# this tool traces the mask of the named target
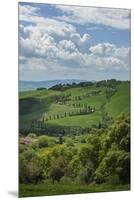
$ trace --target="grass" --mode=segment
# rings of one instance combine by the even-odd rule
[[[76,111],[78,109],[73,107],[74,106],[62,105],[54,103],[52,103],[49,109],[48,114],[49,115],[60,114],[64,114],[66,112]]]
[[[80,115],[68,117],[59,119],[51,120],[47,122],[50,126],[50,124],[56,125],[67,126],[79,126],[83,128],[88,127],[89,127],[93,124],[98,124],[99,122],[100,120],[101,122],[101,113],[99,112],[94,112],[96,113],[85,115]]]
[[[110,116],[114,118],[118,116],[121,112],[129,112],[130,106],[130,84],[128,83],[123,83],[121,84],[117,87],[117,91],[115,95],[113,95],[112,99],[111,97],[111,101],[106,104],[106,109]]]
[[[62,92],[51,90],[31,90],[33,91],[28,91],[20,92],[19,94],[19,98],[22,99],[31,97],[35,97],[40,99],[41,98],[49,97],[55,95],[60,95],[61,93]]]
[[[87,104],[91,106],[91,107],[95,107],[96,109],[100,108],[100,106],[106,102],[106,99],[104,94],[102,95],[98,95],[86,98],[81,101],[81,103]]]
[[[77,101],[77,103],[86,104],[87,104],[93,107],[96,106],[94,107],[99,108],[102,104],[106,103],[105,90],[102,86],[100,89],[101,90],[100,94],[93,96],[85,97],[80,100],[81,101]],[[92,87],[81,88],[77,88],[69,89],[68,92],[70,91],[71,95],[72,95],[70,103],[75,103],[74,97],[77,96],[82,96],[87,94],[93,91],[98,90],[100,90],[95,88],[97,87],[93,86],[90,86]]]
[[[130,186],[128,185],[109,185],[105,184],[99,185],[92,184],[88,185],[80,184],[75,184],[71,183],[71,184],[64,183],[60,182],[62,183],[56,183],[54,184],[50,183],[34,185],[33,184],[27,185],[21,184],[19,188],[19,197],[25,197],[42,196],[56,195],[71,194],[89,193],[100,192],[121,191],[125,191],[130,190]]]
[[[78,111],[81,108],[75,108],[72,104],[80,103],[80,105],[86,104],[89,106],[94,107],[99,110],[102,105],[104,105],[106,110],[111,117],[115,118],[122,112],[129,112],[130,102],[130,84],[126,82],[123,82],[117,86],[117,92],[112,96],[110,100],[107,100],[105,92],[106,88],[103,87],[97,88],[94,86],[86,87],[72,88],[62,92],[51,90],[37,90],[22,92],[20,92],[20,109],[24,113],[20,115],[20,129],[30,129],[32,120],[39,120],[43,118],[46,114],[49,116],[51,115],[52,120],[50,120],[47,122],[49,125],[70,126],[79,126],[83,128],[86,127],[90,127],[94,124],[99,123],[102,118],[102,114],[98,111],[94,113],[89,115],[78,115],[70,117],[68,115],[66,118],[54,119],[54,115],[61,114]],[[67,103],[63,105],[56,103],[55,96],[67,95],[71,93],[70,100],[66,102]],[[95,96],[93,95],[86,97],[86,95],[96,90],[100,90],[101,92]],[[82,97],[81,100],[75,100],[76,95]],[[33,98],[33,105],[30,101],[30,98]]]

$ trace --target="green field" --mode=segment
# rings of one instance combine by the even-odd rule
[[[130,86],[127,82],[127,84],[125,83],[120,84],[117,88],[117,92],[111,99],[111,101],[106,104],[106,110],[108,111],[109,115],[113,117],[114,118],[122,112],[126,112],[130,111]]]
[[[62,126],[79,126],[83,128],[85,127],[89,127],[93,124],[95,123],[99,123],[100,120],[101,122],[101,113],[99,112],[97,112],[89,115],[77,116],[67,117],[62,119],[52,120],[49,121],[48,124],[56,124]]]
[[[30,129],[32,120],[44,120],[44,118],[48,118],[44,123],[50,125],[69,126],[90,127],[94,124],[97,124],[102,121],[102,113],[104,109],[110,117],[115,118],[122,112],[129,112],[130,102],[130,86],[129,82],[123,82],[117,85],[115,94],[108,99],[106,97],[106,87],[99,87],[99,89],[94,86],[73,88],[62,91],[48,90],[20,92],[20,129]],[[78,112],[85,107],[83,106],[89,106],[97,110],[92,114],[69,116],[69,113],[73,112],[74,113]],[[61,100],[64,96],[66,98],[67,95],[70,95],[68,99],[63,103]],[[57,118],[57,115],[64,115],[66,112],[66,118],[62,117]],[[99,93],[94,95],[93,91],[94,92],[99,90]],[[49,121],[49,116],[51,118]],[[102,107],[103,105],[103,109],[101,109]]]
[[[129,185],[123,185],[118,186],[114,185],[94,185],[95,184],[87,185],[72,184],[58,183],[55,184],[49,183],[46,184],[32,185],[20,185],[20,191],[19,195],[20,197],[24,197],[43,196],[56,195],[61,194],[59,195],[72,194],[89,193],[98,192],[123,191],[131,190]]]

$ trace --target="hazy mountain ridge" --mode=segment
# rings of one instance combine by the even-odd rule
[[[19,83],[19,90],[22,91],[34,90],[41,87],[49,88],[57,84],[68,84],[66,83],[72,84],[73,82],[78,83],[86,80],[72,79],[64,79],[62,80],[54,80],[38,81],[26,81],[20,80]]]

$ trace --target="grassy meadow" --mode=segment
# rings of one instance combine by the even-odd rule
[[[36,184],[30,185],[20,185],[20,197],[27,197],[32,196],[30,197],[39,196],[57,195],[73,194],[86,193],[104,192],[115,191],[124,191],[130,190],[130,189],[129,185],[123,185],[117,186],[104,184],[102,185],[96,185],[94,184],[90,185],[86,185],[80,184],[82,185],[74,184],[58,183],[54,184],[48,183],[47,184],[43,183],[45,184],[41,184],[35,185]]]

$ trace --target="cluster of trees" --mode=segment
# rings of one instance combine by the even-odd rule
[[[117,85],[121,83],[121,81],[119,80],[114,79],[111,79],[107,80],[103,80],[96,82],[96,87],[102,87],[100,86],[112,88],[114,89]]]
[[[85,98],[88,97],[95,96],[100,94],[101,90],[91,90],[90,92],[86,93],[85,94],[80,96],[81,95],[77,96],[74,96],[74,100],[76,101],[80,101]]]
[[[108,80],[104,80],[96,82],[94,81],[95,82],[87,81],[78,83],[66,84],[59,84],[55,85],[48,89],[62,91],[64,91],[71,88],[84,87],[94,86],[99,87],[104,86],[102,87],[107,87],[114,88],[120,83],[122,82],[119,80],[114,79],[110,79]]]
[[[37,133],[35,134],[37,135],[41,135],[43,134],[51,136],[57,136],[58,134],[67,135],[78,135],[86,133],[89,133],[91,128],[89,127],[84,128],[76,126],[63,126],[65,127],[58,125],[53,125],[44,123],[43,124],[41,120],[40,122],[36,120],[35,121],[32,125],[31,123],[31,127],[27,127],[22,129],[20,129],[20,133],[25,136],[26,136],[31,132]],[[94,123],[96,124],[91,125],[94,127],[98,127],[98,124]]]
[[[19,167],[20,183],[37,183],[48,179],[52,181],[52,182],[69,179],[71,183],[72,182],[82,183],[86,184],[95,183],[99,184],[103,183],[116,184],[129,184],[130,180],[130,118],[128,114],[123,113],[119,117],[109,128],[104,129],[100,128],[91,130],[89,136],[83,141],[83,145],[80,149],[75,143],[75,138],[69,139],[63,143],[62,137],[61,140],[61,145],[52,145],[53,141],[42,137],[44,136],[38,138],[35,146],[34,142],[31,146],[20,146],[20,157],[19,159],[20,163]],[[40,153],[40,148],[44,148],[48,147],[52,147],[46,150],[48,151],[42,151],[45,153]]]
[[[117,89],[110,88],[106,89],[106,93],[105,91],[106,95],[106,98],[109,99],[115,94],[116,91],[117,93]]]
[[[37,88],[37,90],[47,90],[47,88],[43,87],[39,87],[41,88]]]
[[[48,115],[48,116],[42,119],[42,121],[36,121],[36,127],[42,127],[43,123],[45,123],[45,121],[54,120],[64,118],[73,116],[82,115],[90,114],[94,112],[95,112],[95,107],[91,108],[91,107],[87,105],[88,106],[84,106],[84,108],[80,108],[79,110],[74,111],[66,112],[59,114]],[[71,104],[75,107],[79,105],[80,104]],[[34,121],[31,123],[35,123]]]
[[[65,95],[61,95],[56,97],[56,103],[63,104],[65,104],[68,100],[69,102],[71,94],[67,94]]]
[[[86,97],[95,96],[99,94],[100,94],[101,90],[94,90],[90,91],[91,92],[84,94],[86,95],[83,95],[79,96],[81,95],[75,96],[74,95],[74,99],[76,102],[80,101]],[[67,102],[71,100],[70,97],[73,95],[69,94],[66,94],[68,95],[61,95],[56,97],[56,103],[63,105],[67,103]],[[84,106],[79,103],[75,103],[71,105],[78,105],[78,107]],[[105,91],[108,92],[109,92],[109,90]],[[110,91],[111,93],[111,90]]]
[[[84,108],[85,109],[80,109],[75,111],[67,112],[66,112],[62,114],[55,114],[54,113],[53,118],[50,114],[47,119],[46,117],[46,121],[54,119],[54,120],[57,119],[66,118],[67,116],[71,117],[69,116],[83,115],[93,113],[95,110],[95,108],[91,109],[91,108],[86,109]]]
[[[55,85],[50,88],[49,89],[61,91],[64,91],[71,88],[82,87],[92,86],[95,84],[93,82],[87,81],[85,82],[75,83],[75,82],[71,84],[59,84]]]

